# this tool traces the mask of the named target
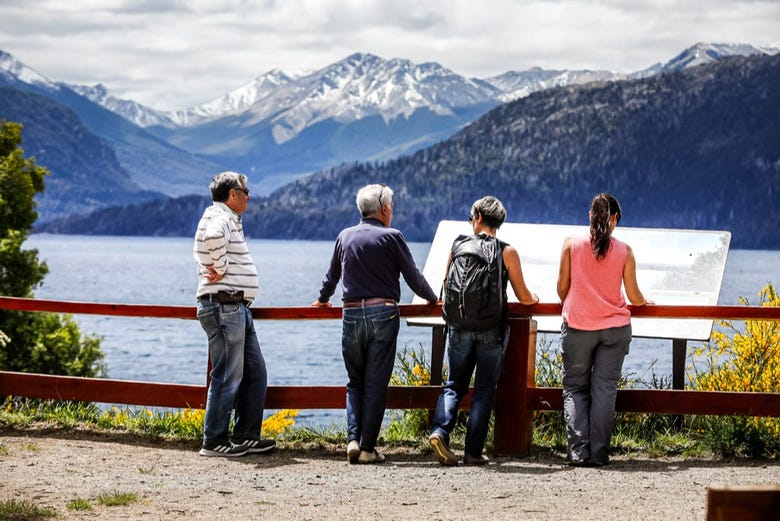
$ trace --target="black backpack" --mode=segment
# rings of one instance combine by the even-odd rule
[[[503,244],[495,238],[481,233],[481,235],[459,235],[452,244],[451,257],[442,291],[442,314],[446,324],[462,329],[482,331],[498,326],[504,317],[505,305],[503,274]]]

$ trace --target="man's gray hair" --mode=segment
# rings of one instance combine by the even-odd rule
[[[393,191],[387,186],[383,184],[373,184],[362,187],[358,192],[356,198],[356,203],[362,217],[366,217],[378,213],[384,205],[392,203]]]
[[[231,189],[239,190],[246,186],[247,180],[247,176],[233,171],[225,171],[214,176],[209,186],[212,196],[212,201],[217,202],[224,202],[228,200]]]
[[[503,224],[507,214],[504,206],[499,199],[493,196],[486,196],[474,202],[471,211],[472,217],[478,214],[482,216],[484,224],[493,229],[497,229]]]

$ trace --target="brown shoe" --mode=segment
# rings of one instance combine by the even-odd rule
[[[481,455],[478,457],[474,457],[468,454],[465,454],[464,459],[464,465],[486,465],[489,463],[489,459],[486,455]]]
[[[457,465],[458,459],[456,455],[449,449],[442,436],[437,432],[430,434],[429,442],[439,462],[443,465],[452,466]]]

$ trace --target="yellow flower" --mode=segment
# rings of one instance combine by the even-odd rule
[[[280,410],[263,421],[262,426],[263,433],[268,437],[278,437],[292,427],[295,422],[294,418],[299,414],[300,410],[298,409],[286,409],[284,410]]]

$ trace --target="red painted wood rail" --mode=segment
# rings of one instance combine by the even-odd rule
[[[499,454],[522,456],[528,453],[531,443],[534,413],[538,410],[558,410],[562,408],[561,388],[536,388],[535,381],[536,324],[530,315],[560,315],[560,304],[543,303],[530,306],[510,304],[510,340],[498,385],[495,409],[495,451]],[[7,372],[0,372],[0,395],[153,406],[204,408],[206,395],[206,386],[71,377]],[[657,390],[619,390],[616,409],[645,413],[780,416],[780,394]],[[0,309],[40,312],[190,319],[196,319],[195,306],[166,306],[73,302],[5,297],[0,296]],[[636,308],[629,306],[633,317],[780,320],[780,308],[739,306],[652,306]],[[298,408],[305,409],[344,408],[346,390],[341,386],[269,386],[266,405],[268,409]],[[386,406],[390,409],[417,408],[432,409],[441,390],[438,386],[407,387],[391,385]],[[251,309],[255,319],[293,320],[336,319],[341,318],[341,308],[283,307],[260,307]],[[402,317],[439,317],[441,309],[432,305],[400,305],[399,310]],[[461,406],[470,407],[470,394]]]

